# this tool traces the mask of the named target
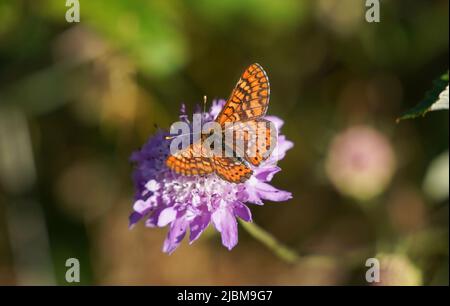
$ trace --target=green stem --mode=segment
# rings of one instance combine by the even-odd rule
[[[298,261],[300,257],[296,252],[287,247],[282,244],[272,235],[263,229],[253,222],[247,222],[239,220],[244,229],[252,236],[263,244],[276,254],[279,258],[289,263],[294,263]]]

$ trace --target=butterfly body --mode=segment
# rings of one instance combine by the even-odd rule
[[[177,173],[183,175],[203,175],[214,173],[222,179],[234,183],[241,183],[250,178],[253,172],[250,166],[257,166],[269,156],[273,146],[268,144],[272,144],[276,134],[270,127],[270,122],[263,118],[266,113],[269,101],[270,89],[268,78],[263,68],[258,64],[252,64],[244,72],[235,87],[230,97],[215,120],[222,127],[219,139],[214,133],[202,134],[200,140],[181,150],[169,156],[166,161],[166,165]],[[251,154],[248,148],[251,144],[254,148]],[[234,136],[231,140],[226,136],[230,134]]]

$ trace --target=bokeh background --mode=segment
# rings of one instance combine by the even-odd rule
[[[81,0],[81,23],[66,23],[65,0],[1,0],[0,5],[0,284],[65,284],[66,260],[73,257],[81,262],[81,284],[227,285],[232,284],[324,284],[328,285],[365,284],[366,258],[376,257],[382,261],[382,284],[448,284],[448,145],[448,111],[428,113],[425,117],[396,123],[396,117],[420,101],[435,79],[448,70],[448,1],[381,1],[381,23],[366,23],[364,0],[283,1],[273,0],[224,1],[192,0],[139,1]],[[219,236],[211,229],[192,246],[185,243],[170,257],[160,251],[167,229],[149,229],[140,224],[131,231],[127,227],[133,201],[132,168],[128,157],[155,132],[155,125],[166,128],[176,119],[182,101],[192,111],[206,93],[210,99],[227,97],[243,69],[254,61],[260,63],[268,72],[272,90],[269,113],[285,119],[283,131],[296,145],[279,165],[284,169],[272,182],[276,187],[294,192],[292,201],[252,207],[255,222],[301,256],[297,263],[286,263],[240,228],[239,245],[230,252],[221,245]]]

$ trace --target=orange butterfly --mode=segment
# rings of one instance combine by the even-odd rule
[[[204,146],[206,134],[201,134],[201,140],[169,156],[166,161],[166,165],[177,173],[183,175],[203,175],[215,173],[221,178],[229,182],[238,183],[246,181],[253,174],[250,165],[257,166],[270,155],[275,134],[269,126],[270,122],[264,119],[269,103],[270,88],[267,75],[261,66],[255,63],[251,65],[245,70],[220,113],[215,120],[221,126],[223,134],[231,132],[249,148],[250,142],[257,142],[255,154],[249,154],[247,149],[237,146],[235,142],[230,145],[223,143],[223,151],[228,146],[234,153],[232,157],[225,156],[225,154],[217,155],[212,154],[210,148]],[[238,123],[255,130],[263,124],[265,128],[255,140],[250,138],[248,131],[243,131],[238,125],[229,123]],[[242,158],[233,156],[238,152],[242,153]]]

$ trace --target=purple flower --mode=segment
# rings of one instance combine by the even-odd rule
[[[252,221],[251,211],[245,203],[263,205],[263,200],[278,201],[285,201],[293,197],[290,192],[279,190],[269,184],[274,175],[281,170],[276,164],[280,160],[284,158],[286,151],[293,147],[293,143],[286,139],[284,135],[279,135],[277,146],[268,159],[258,167],[253,169],[253,174],[246,182],[237,184],[228,182],[219,178],[214,174],[203,176],[182,176],[173,172],[164,164],[169,152],[170,141],[165,139],[167,132],[159,130],[142,148],[131,155],[131,160],[135,165],[133,176],[136,191],[133,212],[130,216],[130,229],[141,219],[145,219],[145,225],[149,227],[160,227],[169,226],[169,231],[163,246],[163,252],[172,253],[179,245],[189,229],[189,238],[190,244],[197,240],[211,222],[221,234],[222,244],[230,250],[238,243],[237,217],[248,222]],[[214,120],[226,101],[220,100],[213,102],[209,112],[203,115],[205,121]],[[282,120],[276,117],[266,116],[267,119],[272,121],[279,131],[283,124]],[[188,121],[185,111],[184,105],[181,110],[180,120]]]

